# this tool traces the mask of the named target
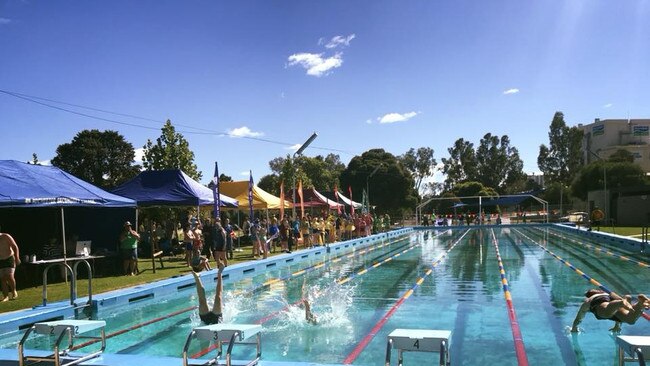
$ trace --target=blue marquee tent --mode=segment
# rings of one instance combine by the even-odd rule
[[[77,207],[81,206],[90,207],[135,207],[136,203],[131,199],[112,194],[78,178],[54,166],[33,165],[13,160],[0,160],[0,207]]]
[[[113,193],[130,198],[136,201],[139,207],[163,206],[197,206],[214,204],[213,194],[212,190],[204,186],[190,177],[180,170],[162,170],[158,171],[144,171],[134,178],[112,190]],[[238,206],[238,202],[233,198],[220,194],[221,206],[234,208]]]

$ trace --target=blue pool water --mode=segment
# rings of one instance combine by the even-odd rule
[[[543,249],[547,249],[619,294],[650,293],[650,269],[594,249],[605,245],[574,232],[547,226],[460,228],[452,230],[418,230],[407,236],[346,253],[335,252],[313,261],[303,261],[233,281],[225,281],[225,321],[235,323],[263,323],[263,360],[341,364],[354,354],[353,365],[378,365],[384,362],[387,335],[396,328],[452,330],[451,351],[452,365],[517,365],[517,360],[496,253],[498,246],[524,343],[526,356],[531,365],[616,365],[614,336],[607,330],[614,324],[609,321],[597,321],[590,313],[585,317],[579,334],[570,334],[568,329],[583,299],[582,294],[593,286],[581,276]],[[177,312],[178,314],[110,338],[106,352],[114,353],[180,357],[187,336],[193,327],[201,325],[196,310],[182,311],[196,304],[195,290],[191,286],[174,297],[131,305],[127,313],[117,309],[93,314],[95,318],[106,320],[108,334]],[[636,325],[624,325],[622,335],[650,335],[650,321],[640,317]],[[301,305],[294,304],[304,296],[308,297],[319,320],[317,326],[306,323]],[[431,364],[431,355],[406,353],[406,364]],[[20,335],[15,334],[0,340],[0,348],[16,349]],[[50,347],[48,338],[39,338],[27,345],[31,348],[46,349]],[[207,343],[196,342],[189,353],[196,354],[208,347]],[[647,258],[612,249],[613,253],[622,254],[639,261],[649,262]],[[209,297],[214,296],[214,283],[204,277]],[[366,337],[381,320],[386,321],[373,338]],[[242,359],[250,355],[248,349],[234,355]],[[359,345],[364,338],[371,340],[362,350]],[[403,300],[404,294],[415,287],[412,295]],[[392,308],[392,316],[385,317]],[[394,308],[402,298],[401,306]]]

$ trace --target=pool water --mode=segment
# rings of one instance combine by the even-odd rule
[[[380,365],[385,361],[387,334],[398,328],[452,330],[451,359],[453,365],[518,365],[496,252],[498,246],[528,360],[531,365],[617,365],[615,338],[608,330],[614,323],[610,321],[598,321],[589,313],[583,320],[580,333],[573,334],[568,331],[586,290],[593,287],[587,280],[544,250],[549,250],[618,294],[650,293],[650,269],[594,249],[604,245],[576,233],[547,226],[520,226],[513,227],[476,227],[445,230],[418,230],[409,235],[383,243],[381,247],[342,254],[337,252],[316,261],[303,261],[239,280],[224,282],[225,321],[231,323],[263,323],[262,360],[341,364],[348,361],[356,365]],[[158,318],[163,319],[108,339],[106,352],[115,353],[180,357],[186,339],[192,328],[201,325],[197,311],[189,308],[197,303],[195,289],[191,287],[166,301],[143,302],[124,312],[120,309],[98,313],[93,317],[106,320],[109,334]],[[650,335],[650,321],[640,318],[635,325],[623,325],[622,335]],[[405,353],[405,365],[430,364],[437,354]],[[307,297],[319,322],[315,325],[307,323],[299,299]],[[2,348],[16,348],[20,334],[0,339]],[[49,349],[48,338],[41,337],[27,344],[29,348]],[[188,353],[196,355],[205,353],[210,343],[195,342]],[[253,353],[243,348],[235,352],[234,359],[244,359]],[[204,279],[211,305],[215,285]],[[649,260],[612,248],[613,253],[623,254],[638,261]],[[379,321],[386,323],[377,329],[374,337],[367,336]],[[365,347],[358,346],[363,339],[370,340]],[[414,289],[412,295],[404,298],[409,289]]]

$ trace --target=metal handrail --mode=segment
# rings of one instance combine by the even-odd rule
[[[86,267],[88,271],[88,300],[87,304],[91,304],[92,302],[92,270],[91,266],[87,260],[81,260],[74,263],[73,268],[74,275],[75,281],[74,290],[75,300],[76,298],[76,284],[77,272],[77,268],[80,263],[85,263]]]
[[[43,299],[42,305],[45,306],[47,305],[47,293],[48,273],[50,268],[56,265],[62,265],[66,270],[66,275],[69,273],[71,277],[70,284],[70,304],[74,306],[74,301],[76,298],[76,277],[71,267],[66,263],[54,263],[47,266],[43,273],[43,278],[42,301]]]
[[[635,351],[634,351],[637,357],[639,362],[639,366],[646,366],[646,364],[642,350],[640,348],[636,348]]]

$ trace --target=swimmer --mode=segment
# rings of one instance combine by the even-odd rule
[[[642,294],[638,295],[638,300],[633,306],[631,303],[632,297],[628,295],[622,298],[613,292],[609,294],[599,289],[590,289],[585,294],[586,299],[581,306],[571,328],[571,332],[578,332],[578,326],[587,312],[592,312],[598,320],[611,320],[615,322],[615,326],[609,330],[615,332],[620,332],[622,323],[634,324],[643,313],[645,309],[650,308],[650,299]]]
[[[205,289],[200,278],[198,272],[192,271],[196,283],[199,305],[199,315],[202,322],[207,325],[216,324],[223,321],[222,310],[222,273],[225,267],[221,260],[217,260],[218,273],[215,297],[212,310],[209,309],[205,294]]]
[[[317,317],[313,314],[311,310],[311,306],[307,297],[306,284],[306,278],[303,278],[302,292],[303,304],[305,308],[305,318],[307,322],[314,325],[318,324],[318,322]]]

